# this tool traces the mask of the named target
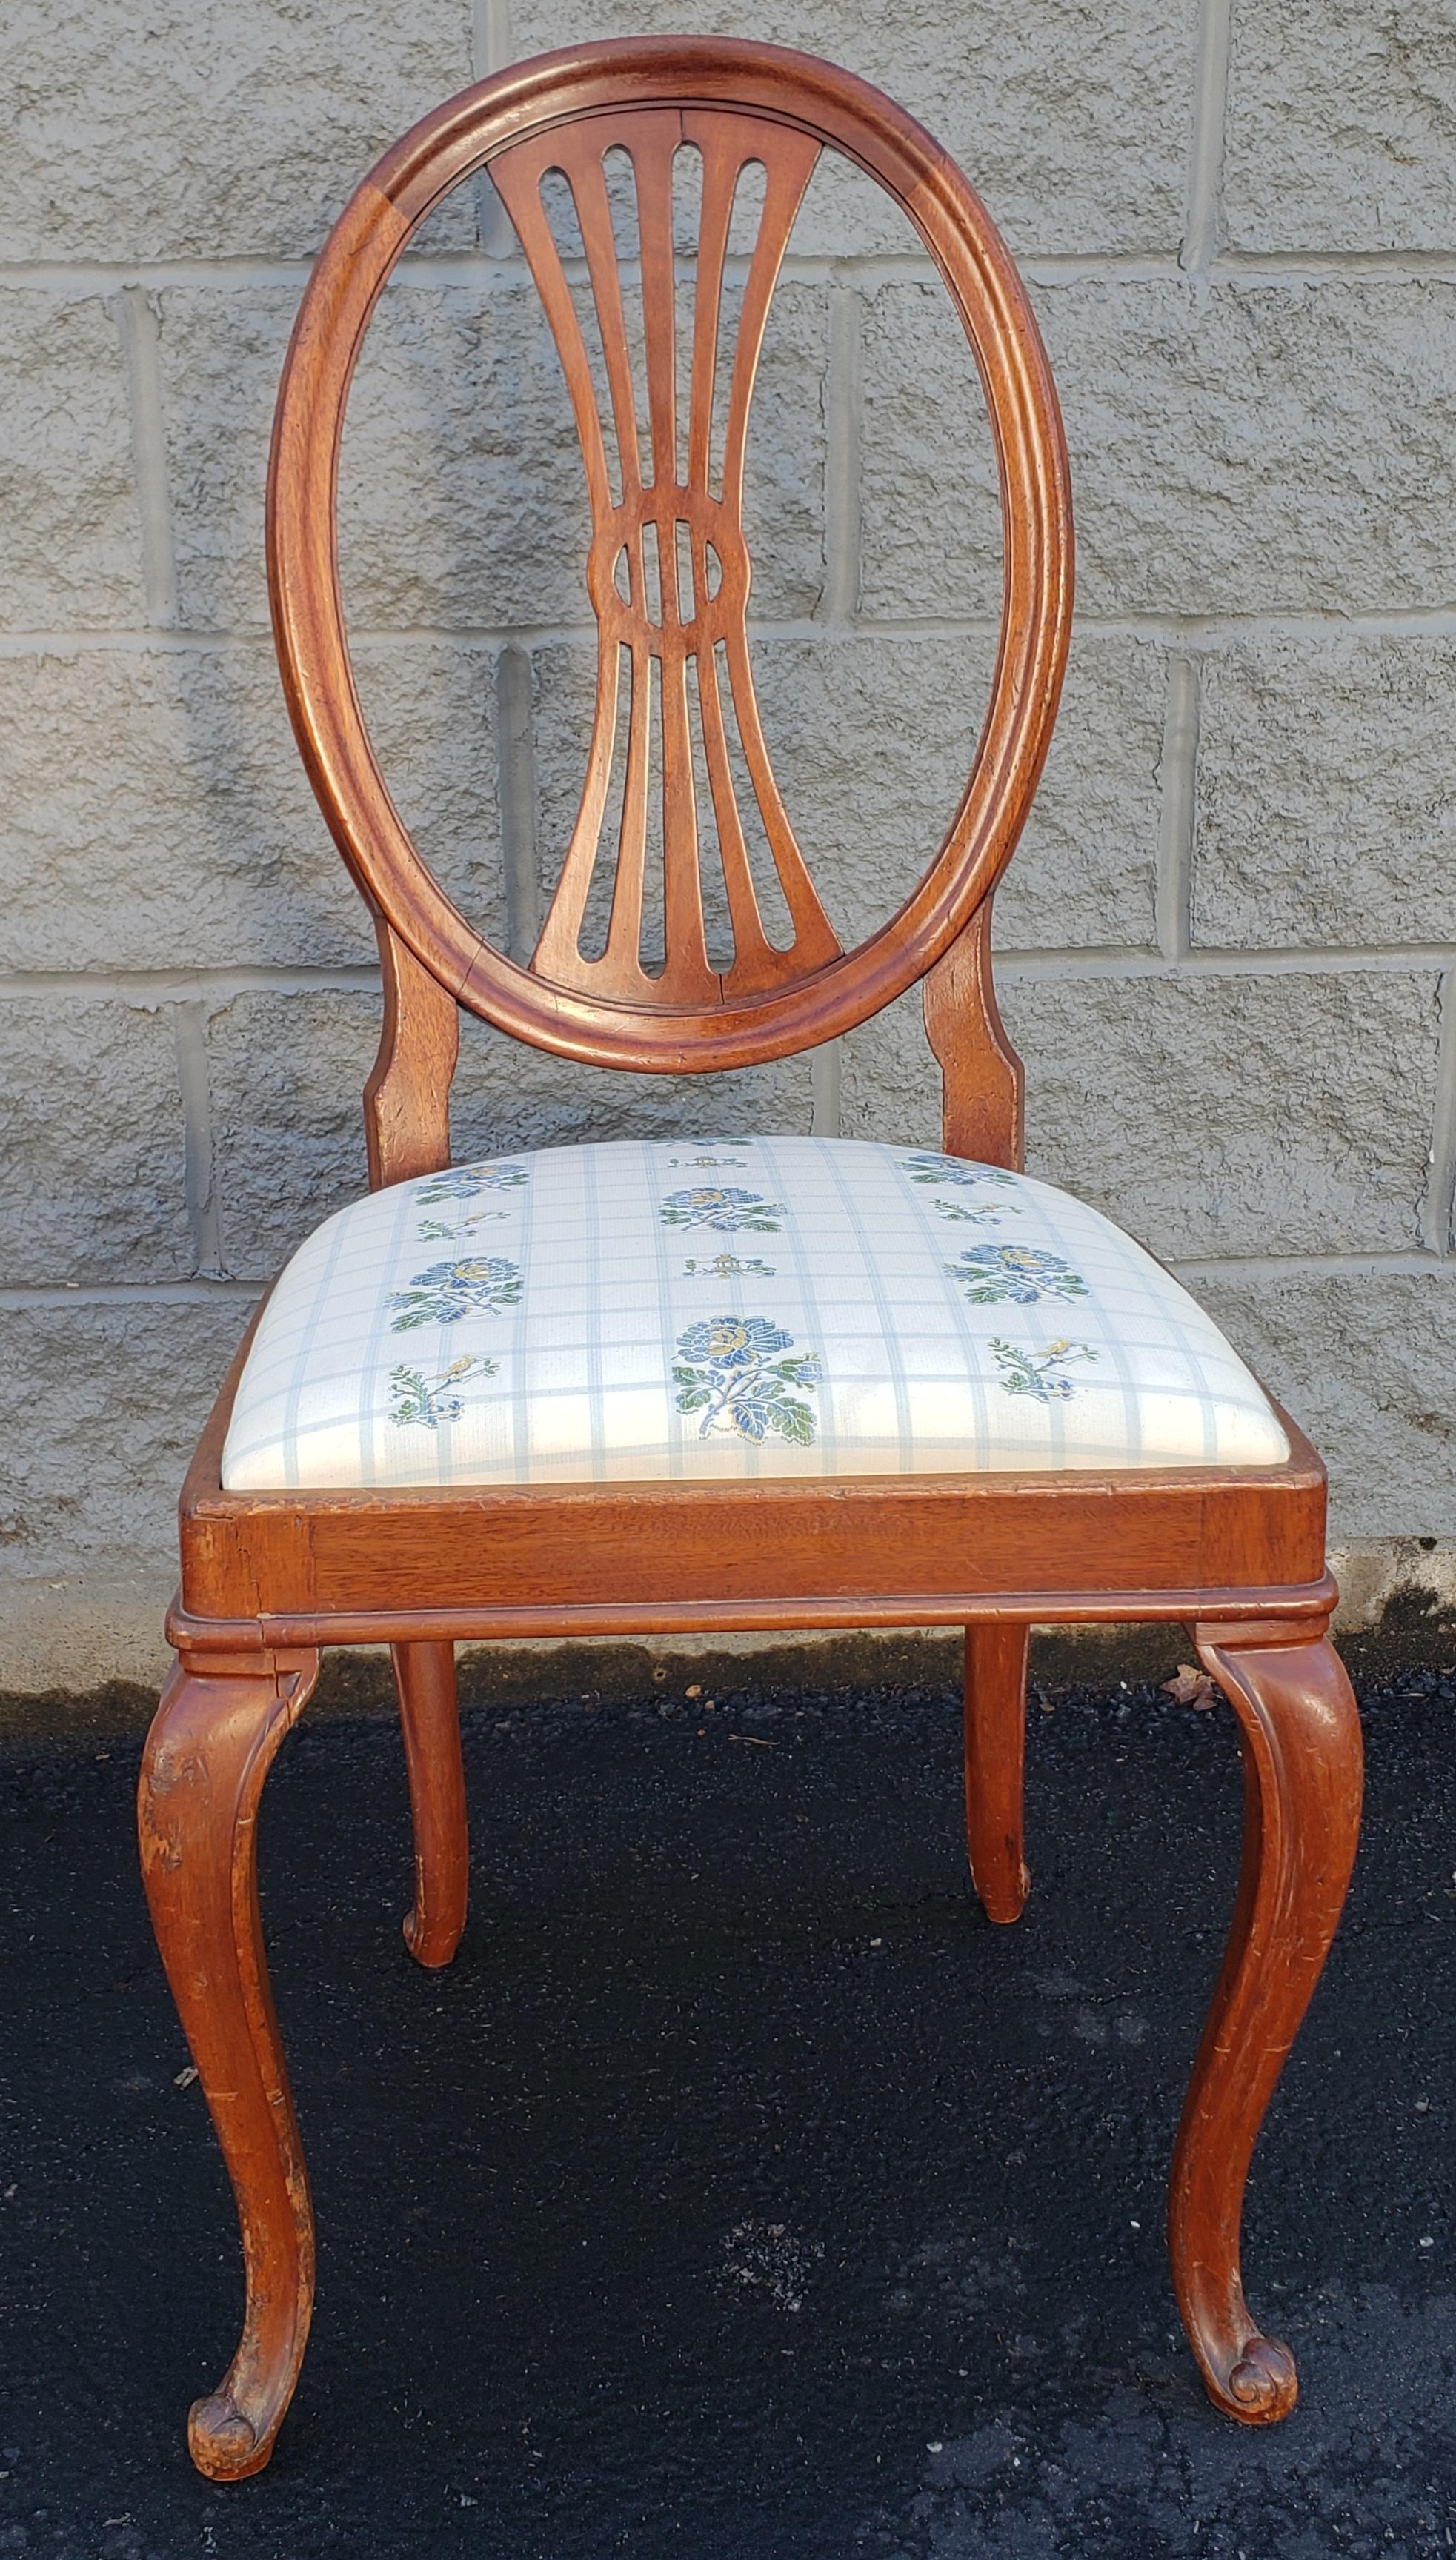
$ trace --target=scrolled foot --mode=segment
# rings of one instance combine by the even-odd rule
[[[1248,2340],[1241,2357],[1234,2363],[1221,2387],[1213,2374],[1206,2372],[1207,2386],[1215,2406],[1247,2425],[1277,2424],[1291,2412],[1298,2398],[1298,2378],[1294,2357],[1284,2341],[1257,2335]]]
[[[188,2416],[188,2447],[194,2466],[207,2478],[223,2482],[253,2477],[268,2464],[287,2401],[280,2406],[270,2427],[261,2434],[229,2393],[220,2391],[194,2402]]]
[[[1299,2388],[1294,2359],[1284,2342],[1260,2334],[1243,2294],[1238,2260],[1244,2181],[1259,2126],[1330,1946],[1346,1890],[1359,1830],[1362,1755],[1359,1718],[1345,1670],[1321,1632],[1295,1626],[1292,1633],[1199,1627],[1198,1654],[1238,1717],[1245,1773],[1244,1857],[1228,1946],[1185,2102],[1170,2182],[1169,2235],[1173,2275],[1186,2327],[1213,2401],[1222,2413],[1246,2425],[1277,2424],[1294,2408]]]

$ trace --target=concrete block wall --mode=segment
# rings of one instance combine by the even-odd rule
[[[772,0],[749,32],[838,57],[904,100],[958,153],[1022,260],[1063,394],[1079,517],[1079,616],[1062,721],[1036,818],[997,905],[1004,1010],[1030,1066],[1030,1162],[1117,1214],[1183,1273],[1326,1449],[1354,1589],[1451,1576],[1456,1393],[1456,821],[1451,817],[1456,530],[1456,72],[1445,0]],[[25,0],[0,43],[14,122],[0,229],[0,730],[6,895],[0,908],[0,1688],[149,1673],[172,1568],[172,1505],[189,1446],[261,1281],[308,1228],[365,1183],[359,1100],[379,1022],[371,934],[301,779],[272,670],[260,553],[263,467],[276,372],[311,256],[357,178],[416,113],[504,62],[590,34],[744,26],[703,0],[426,0],[383,14],[352,0],[96,0],[82,29],[58,0]],[[989,447],[969,360],[915,240],[864,180],[821,167],[785,266],[756,401],[749,497],[764,719],[787,801],[837,919],[858,931],[896,904],[945,824],[973,745],[990,667],[999,571]],[[451,199],[391,287],[361,369],[345,451],[345,579],[364,699],[403,811],[451,893],[507,946],[526,945],[571,818],[590,704],[582,488],[568,409],[531,283],[485,188]],[[742,1119],[930,1141],[937,1099],[912,999],[838,1047],[716,1087],[591,1075],[468,1030],[455,1111],[459,1150]]]

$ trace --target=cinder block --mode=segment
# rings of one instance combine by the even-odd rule
[[[1456,940],[1456,815],[1451,768],[1452,702],[1456,691],[1456,640],[1439,634],[1332,635],[1279,631],[1224,645],[1203,660],[1192,910],[1194,942],[1213,947],[1353,946]]]
[[[268,616],[263,551],[263,506],[269,438],[278,381],[301,288],[250,281],[245,284],[190,285],[159,293],[157,362],[166,438],[170,508],[181,624],[201,630],[266,629]]]
[[[6,1452],[0,1522],[7,1572],[53,1577],[77,1566],[91,1574],[167,1568],[158,1600],[175,1584],[177,1502],[187,1464],[251,1311],[237,1293],[218,1291],[215,1298],[179,1297],[0,1310],[0,1445]]]
[[[184,1201],[184,1126],[172,1010],[50,994],[0,999],[0,1286],[176,1279],[190,1274],[196,1257]]]
[[[1154,943],[1166,670],[1165,652],[1154,644],[1080,626],[1074,629],[1056,729],[1031,818],[995,900],[995,937],[1001,947],[1024,950],[1084,945],[1150,947]]]
[[[741,32],[841,62],[920,118],[959,161],[1016,247],[1025,252],[1173,249],[1180,235],[1197,29],[1193,0],[1133,0],[1116,10],[1026,11],[1011,0],[988,0],[972,14],[914,0],[889,14],[864,0],[774,0]],[[854,182],[829,186],[825,155],[794,236],[794,247],[843,256],[901,244],[905,230]],[[728,22],[710,0],[607,0],[592,15],[593,35],[722,33]],[[523,56],[579,40],[581,19],[565,0],[515,0],[512,37]]]
[[[531,277],[512,266],[484,285],[397,281],[386,294],[364,346],[346,424],[340,479],[341,575],[346,607],[358,628],[489,628],[591,623],[584,573],[590,532],[579,446],[558,357]],[[179,288],[162,296],[160,341],[182,618],[192,628],[261,628],[267,621],[262,546],[263,498],[272,411],[298,292],[270,285],[243,289]],[[811,613],[822,591],[827,295],[819,285],[784,283],[770,313],[750,424],[743,514],[755,560],[756,609],[779,617]]]
[[[938,1148],[941,1134],[942,1089],[939,1069],[926,1041],[921,991],[917,986],[842,1040],[841,1132],[847,1138]]]
[[[1366,0],[1317,0],[1291,9],[1287,0],[1240,0],[1232,14],[1222,192],[1228,239],[1234,248],[1261,251],[1449,248],[1454,240],[1449,173],[1456,142],[1456,58],[1449,16],[1441,4],[1372,9]]]
[[[1364,1536],[1448,1536],[1456,1524],[1456,1265],[1418,1274],[1286,1272],[1274,1276],[1193,1275],[1190,1283],[1245,1359],[1313,1440],[1331,1471],[1331,1544]]]
[[[409,9],[383,13],[349,0],[318,8],[292,0],[171,0],[142,11],[130,0],[94,0],[83,21],[35,1],[11,14],[5,86],[9,103],[6,199],[0,252],[7,260],[305,254],[314,249],[357,182],[401,131],[471,80],[469,0],[412,0]],[[454,218],[457,237],[474,237],[468,201]]]
[[[1002,1010],[1028,1069],[1028,1169],[1098,1206],[1165,1258],[1405,1250],[1417,1246],[1435,1093],[1438,980],[1433,970],[1031,979],[1007,969],[998,980]],[[918,1010],[909,999],[852,1037],[844,1086],[847,1135],[930,1141],[939,1104],[938,1076],[921,1058]]]
[[[220,649],[160,649],[0,661],[0,790],[10,811],[15,889],[0,911],[0,967],[88,970],[374,963],[377,949],[369,916],[324,826],[294,746],[271,650],[261,645]],[[430,868],[482,931],[500,935],[502,898],[492,715],[494,654],[429,640],[367,644],[357,655],[362,697],[387,781]]]
[[[1092,1200],[1170,1261],[1197,1255],[1401,1250],[1417,1245],[1435,1092],[1438,979],[1433,971],[1297,974],[1006,983],[1002,1009],[1029,1065],[1029,1161],[1031,1169]]]
[[[1078,524],[1078,598],[1086,611],[1194,613],[1339,611],[1415,606],[1442,594],[1456,535],[1456,494],[1446,467],[1446,409],[1456,338],[1456,282],[1329,275],[1300,279],[1074,278],[1037,284],[1035,297],[1064,409]],[[866,295],[865,613],[953,616],[994,608],[1000,575],[989,437],[967,363],[926,286],[894,280]]]
[[[515,1146],[552,1147],[622,1138],[808,1132],[810,1122],[810,1060],[792,1058],[728,1074],[659,1076],[595,1069],[509,1041],[483,1024],[462,1021],[461,1064],[452,1105],[452,1151],[457,1161]]]
[[[894,279],[862,288],[861,610],[868,618],[996,618],[1002,603],[1002,551],[997,469],[985,402],[969,346],[943,287],[935,280]]]
[[[99,294],[7,290],[0,293],[0,619],[11,630],[107,629],[139,622],[144,612],[140,519],[136,500],[125,361],[114,304]]]
[[[222,1264],[229,1277],[266,1280],[317,1224],[368,1189],[361,1093],[378,1047],[382,1009],[379,995],[315,989],[303,993],[247,992],[213,1010],[208,1027],[208,1053]]]
[[[467,919],[485,938],[504,944],[506,921],[497,762],[496,648],[407,632],[392,639],[362,639],[353,652],[358,691],[374,747],[397,810],[430,871]],[[362,902],[344,874],[341,860],[316,811],[311,823],[312,860],[338,868],[373,953],[374,935]]]

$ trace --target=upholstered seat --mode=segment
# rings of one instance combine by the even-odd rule
[[[321,1225],[287,1266],[266,1309],[236,1399],[222,1473],[229,1491],[1036,1469],[1285,1464],[1289,1444],[1260,1387],[1210,1320],[1165,1269],[1106,1219],[1064,1193],[1019,1175],[909,1148],[794,1137],[582,1146],[476,1163],[368,1196]]]

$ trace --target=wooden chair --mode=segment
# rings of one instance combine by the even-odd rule
[[[139,1826],[154,1928],[237,2194],[247,2281],[243,2338],[224,2382],[191,2410],[192,2458],[216,2480],[263,2467],[293,2390],[311,2318],[311,2209],[260,1938],[253,1844],[263,1779],[314,1684],[321,1645],[393,1646],[416,1840],[409,1948],[425,1967],[449,1962],[465,1920],[466,1831],[452,1649],[457,1639],[963,1624],[970,1871],[988,1916],[1009,1923],[1023,1907],[1022,1773],[1028,1628],[1033,1621],[1182,1621],[1238,1719],[1247,1784],[1242,1885],[1172,2161],[1172,2271],[1189,2337],[1216,2407],[1252,2424],[1284,2417],[1297,2395],[1293,2357],[1251,2320],[1238,2274],[1241,2197],[1255,2135],[1335,1931],[1358,1836],[1362,1745],[1349,1683],[1330,1643],[1323,1468],[1167,1275],[1066,1196],[1022,1186],[1022,1076],[991,990],[989,904],[1037,785],[1058,700],[1072,591],[1068,476],[1054,392],[1026,294],[984,208],[942,150],[885,96],[823,63],[755,43],[709,40],[592,44],[519,67],[441,106],[389,151],[344,210],[306,292],[281,384],[269,486],[268,550],[277,646],[298,743],[329,828],[376,919],[385,988],[383,1040],[364,1102],[373,1196],[305,1245],[238,1356],[185,1485],[174,1667],[144,1755]],[[970,1219],[978,1242],[945,1265],[953,1375],[888,1463],[860,1440],[840,1468],[816,1419],[880,1410],[837,1336],[790,1355],[733,1252],[711,1264],[730,1313],[700,1294],[657,1401],[651,1460],[566,1446],[559,1467],[470,1461],[500,1417],[458,1384],[491,1382],[495,1324],[521,1306],[519,1260],[472,1249],[390,1292],[385,1359],[418,1342],[476,1348],[458,1362],[345,1379],[342,1436],[247,1437],[280,1360],[299,1412],[322,1395],[307,1347],[348,1317],[367,1277],[330,1281],[327,1256],[399,1217],[435,1237],[512,1216],[527,1185],[560,1202],[588,1160],[576,1150],[451,1173],[446,1109],[462,1007],[538,1047],[600,1066],[683,1073],[772,1060],[848,1033],[917,981],[944,1090],[943,1155],[844,1146],[794,1163],[920,1236],[914,1274],[880,1293],[887,1343],[933,1263],[928,1218]],[[752,700],[740,503],[747,411],[770,296],[797,204],[824,145],[878,179],[923,240],[975,350],[1000,463],[1005,609],[990,708],[965,792],[929,868],[888,925],[842,951],[779,802]],[[489,165],[542,293],[579,427],[594,528],[586,578],[601,637],[596,718],[579,817],[535,957],[522,967],[479,938],[434,881],[387,796],[353,685],[337,583],[335,494],[344,401],[367,322],[409,236],[450,185]],[[1070,1219],[1202,1344],[1255,1441],[1182,1443],[1189,1405],[1156,1401],[1183,1353],[1128,1352],[1113,1309],[1103,1342],[1144,1439],[1124,1464],[1106,1463],[1076,1417],[1097,1346],[1007,1333],[1096,1296],[1063,1253],[983,1240],[998,1183],[1008,1214]],[[604,160],[616,146],[635,166],[650,436],[639,436]],[[673,159],[681,146],[701,154],[702,205],[687,392],[674,365]],[[580,311],[543,212],[543,176],[570,181],[601,336],[611,414],[599,411]],[[608,798],[621,663],[632,700],[606,946],[585,957],[581,930]],[[766,186],[730,359],[718,360],[730,207],[740,170],[757,161]],[[721,670],[792,932],[786,948],[765,929],[732,777]],[[664,949],[644,950],[649,790],[660,789]],[[764,1195],[686,1182],[660,1213],[693,1222]],[[703,889],[710,813],[732,947],[710,953]],[[550,1318],[523,1318],[524,1398],[553,1356]],[[961,1445],[934,1436],[957,1396],[981,1399]],[[318,1450],[368,1445],[372,1458],[320,1478]],[[715,375],[728,402],[720,472],[712,456]],[[430,1223],[421,1208],[443,1199],[469,1217]],[[625,1195],[647,1159],[615,1157]]]

